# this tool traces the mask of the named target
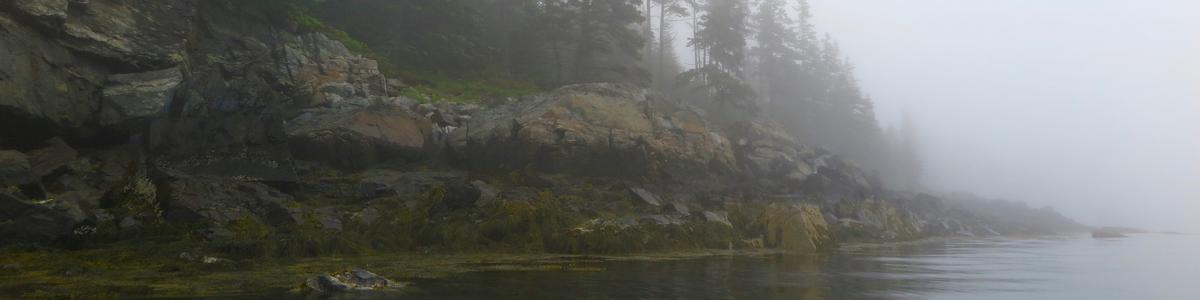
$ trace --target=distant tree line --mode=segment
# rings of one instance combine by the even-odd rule
[[[807,0],[285,0],[258,0],[298,7],[365,43],[401,69],[453,76],[501,76],[528,80],[546,88],[581,82],[626,82],[638,84],[693,103],[730,120],[766,117],[774,119],[806,143],[823,146],[852,158],[885,177],[908,178],[901,185],[915,187],[918,170],[912,125],[885,133],[876,120],[872,99],[863,93],[854,74],[854,68],[831,37],[816,32]],[[692,60],[687,66],[679,61],[674,45],[678,37],[685,37]],[[687,34],[675,31],[676,24],[686,24],[691,30]]]

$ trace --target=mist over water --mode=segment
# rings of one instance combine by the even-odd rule
[[[833,34],[853,61],[865,91],[873,96],[882,127],[899,124],[906,112],[916,123],[924,165],[924,184],[936,191],[968,191],[988,197],[1025,201],[1036,207],[1049,205],[1081,222],[1094,225],[1124,225],[1166,230],[1200,230],[1196,217],[1200,209],[1200,95],[1200,19],[1194,17],[1200,3],[1192,1],[962,1],[940,0],[904,1],[851,1],[813,0],[816,29]]]

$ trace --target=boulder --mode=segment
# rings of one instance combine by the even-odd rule
[[[177,86],[183,82],[183,76],[178,68],[169,68],[162,70],[129,74],[116,74],[108,76],[108,82],[103,91],[103,98],[100,122],[106,125],[119,124],[128,120],[151,117],[162,113],[167,104],[171,99]]]
[[[773,248],[797,251],[815,251],[824,249],[832,244],[832,235],[823,215],[817,206],[809,204],[771,204],[764,213],[763,219],[767,230],[765,241],[765,245]]]
[[[352,270],[330,274],[321,274],[315,275],[307,279],[305,283],[306,287],[314,292],[322,294],[330,294],[355,290],[377,290],[399,288],[405,286],[405,284],[393,281],[366,270],[356,268]]]
[[[478,201],[475,202],[476,206],[481,207],[492,203],[498,200],[499,195],[499,191],[495,188],[488,184],[480,180],[476,180],[471,182],[472,186],[479,191],[480,195]]]
[[[328,110],[310,112],[294,119],[287,123],[286,130],[292,154],[298,159],[325,163],[343,170],[361,170],[380,162],[396,158],[413,160],[422,158],[431,129],[430,122],[401,111],[358,111],[346,113]]]
[[[87,219],[86,213],[73,203],[51,199],[36,201],[21,200],[17,196],[0,193],[0,245],[5,245],[21,242],[41,244],[50,244],[61,241],[75,234],[87,234],[95,230],[78,230]]]

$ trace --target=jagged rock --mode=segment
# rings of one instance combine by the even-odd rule
[[[805,204],[788,205],[774,204],[768,208],[763,217],[767,232],[765,242],[766,246],[781,249],[800,251],[814,251],[826,248],[832,244],[832,236],[819,207],[813,205]]]
[[[630,188],[630,191],[636,196],[638,200],[645,204],[657,207],[662,205],[662,200],[658,196],[653,193],[641,188]]]
[[[28,183],[33,180],[33,175],[30,163],[27,156],[20,152],[9,150],[0,150],[0,188],[5,188]]]
[[[298,159],[321,162],[346,170],[362,170],[373,164],[386,160],[400,158],[413,160],[423,157],[427,139],[431,131],[430,122],[400,111],[362,111],[347,113],[328,111],[318,111],[297,118],[287,123],[286,130],[293,155]]]
[[[173,95],[176,88],[183,80],[183,76],[178,68],[170,68],[162,70],[130,74],[116,74],[108,76],[108,83],[103,92],[103,101],[100,122],[107,125],[118,124],[128,120],[154,116],[162,112]]]
[[[290,209],[294,203],[293,197],[262,184],[204,176],[179,176],[169,179],[166,188],[169,192],[165,216],[172,220],[196,222],[206,222],[223,225],[233,221],[248,219],[257,219],[271,225],[293,225],[302,222]]]
[[[297,176],[292,165],[292,158],[282,120],[269,116],[226,116],[228,117],[160,119],[153,122],[150,133],[151,161],[154,166],[190,174],[220,176],[245,181],[294,182]]]

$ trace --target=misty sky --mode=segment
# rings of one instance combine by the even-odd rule
[[[916,120],[924,143],[927,185],[940,190],[963,190],[986,196],[1023,200],[1036,206],[1052,205],[1074,219],[1092,225],[1131,225],[1151,228],[1200,231],[1200,1],[1176,0],[973,0],[811,0],[818,30],[832,34],[855,64],[864,90],[874,97],[882,124],[896,123],[907,109]]]

